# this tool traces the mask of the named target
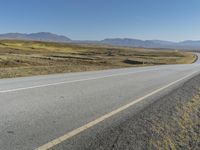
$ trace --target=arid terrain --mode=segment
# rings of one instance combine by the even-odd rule
[[[180,52],[173,50],[165,50],[137,48],[115,47],[110,46],[79,44],[67,44],[44,42],[21,41],[11,40],[0,40],[0,78],[16,77],[36,75],[41,75],[58,73],[75,72],[106,69],[128,67],[147,66],[151,65],[174,64],[188,64],[194,62],[196,57],[193,53]]]

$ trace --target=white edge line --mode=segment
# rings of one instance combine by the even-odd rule
[[[15,89],[5,90],[0,91],[0,93],[6,93],[20,91],[25,90],[38,88],[52,86],[64,84],[79,82],[84,81],[93,80],[105,78],[117,76],[119,76],[138,73],[149,71],[154,71],[159,69],[149,69],[147,70],[143,70],[132,72],[126,73],[122,73],[110,75],[98,77],[85,79],[76,80],[68,81],[53,83],[40,85],[27,87],[19,88]]]
[[[63,141],[67,140],[80,133],[90,128],[107,119],[126,109],[143,100],[146,98],[151,96],[173,85],[187,78],[188,78],[198,72],[196,71],[192,73],[183,77],[184,78],[179,79],[168,84],[150,93],[125,105],[115,110],[100,117],[82,126],[67,133],[62,136],[51,141],[46,144],[35,149],[38,150],[47,150],[63,142]]]

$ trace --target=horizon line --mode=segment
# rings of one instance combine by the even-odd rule
[[[9,34],[25,34],[29,35],[30,34],[45,33],[54,34],[58,36],[65,36],[65,37],[70,39],[72,41],[100,41],[108,39],[129,39],[134,40],[149,41],[162,41],[167,42],[178,43],[188,41],[200,41],[200,39],[198,40],[199,39],[193,40],[195,39],[190,40],[186,39],[188,40],[172,40],[156,39],[151,38],[153,39],[133,38],[135,37],[110,37],[99,39],[92,40],[88,39],[81,40],[77,39],[72,39],[67,35],[59,33],[52,32],[48,31],[39,31],[37,32],[8,32],[0,33],[0,35]]]

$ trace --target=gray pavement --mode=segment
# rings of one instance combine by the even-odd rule
[[[63,74],[43,76],[30,77],[10,79],[0,79],[0,86],[0,150],[29,150],[37,148],[55,139],[100,117],[114,110],[156,90],[168,84],[195,72],[192,76],[180,82],[183,82],[199,73],[200,71],[200,59],[196,63],[187,65],[169,65],[145,67],[117,69],[110,70]],[[112,124],[112,119],[108,118],[107,120]],[[172,85],[169,89],[174,89]],[[155,94],[155,98],[159,94]],[[98,132],[98,126],[96,130]]]

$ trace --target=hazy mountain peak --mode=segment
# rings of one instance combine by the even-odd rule
[[[0,34],[0,39],[9,39],[24,40],[28,40],[43,41],[58,42],[67,42],[71,41],[68,37],[61,35],[54,34],[49,32],[39,32],[37,33],[24,34],[20,33],[12,33]]]

